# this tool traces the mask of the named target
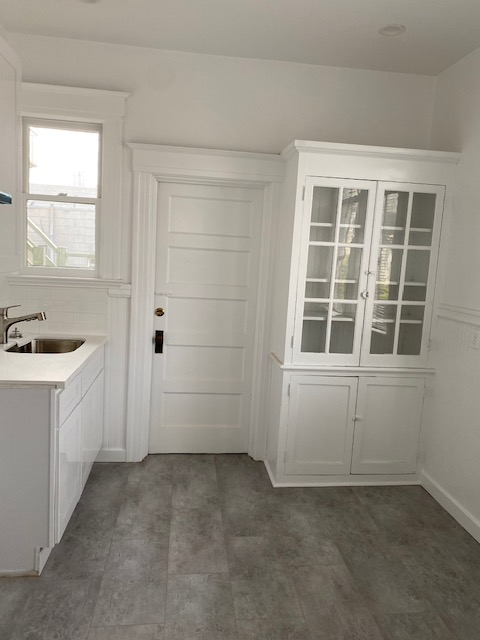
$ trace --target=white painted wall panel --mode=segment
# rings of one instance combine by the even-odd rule
[[[435,338],[435,356],[436,374],[432,391],[426,397],[425,444],[425,458],[423,470],[436,485],[474,519],[480,521],[480,383],[480,351],[470,347],[474,326],[461,322],[440,317]],[[480,315],[477,320],[480,326]]]
[[[278,152],[294,139],[306,139],[423,148],[428,144],[434,86],[434,79],[430,77],[247,59],[200,55],[169,51],[162,51],[65,39],[12,34],[11,41],[22,61],[25,81],[128,91],[133,94],[127,105],[126,138],[130,141],[198,147],[274,152]]]

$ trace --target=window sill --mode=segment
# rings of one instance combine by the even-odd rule
[[[125,283],[121,280],[116,280],[80,277],[58,276],[32,275],[12,273],[8,275],[8,283],[12,285],[37,286],[61,286],[70,287],[93,288],[101,288],[105,289],[116,288],[120,288]]]

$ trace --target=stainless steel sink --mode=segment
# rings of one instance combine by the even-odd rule
[[[56,354],[61,353],[68,353],[74,351],[80,347],[86,341],[81,339],[59,338],[41,338],[35,339],[20,346],[18,345],[14,345],[7,349],[8,352],[21,353]]]

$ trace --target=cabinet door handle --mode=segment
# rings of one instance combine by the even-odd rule
[[[361,292],[361,296],[363,299],[367,299],[369,296],[369,292],[367,291],[363,291]]]
[[[362,420],[362,417],[360,416],[354,416],[353,419],[354,422],[358,422]]]

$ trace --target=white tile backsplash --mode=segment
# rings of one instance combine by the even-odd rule
[[[108,309],[108,294],[106,289],[72,288],[60,286],[36,286],[10,285],[8,299],[8,304],[18,304],[22,306],[15,311],[20,315],[44,310],[47,320],[40,323],[32,322],[23,326],[23,331],[28,333],[49,334],[73,334],[77,335],[86,334],[90,335],[107,333]],[[22,324],[18,326],[22,331]]]

